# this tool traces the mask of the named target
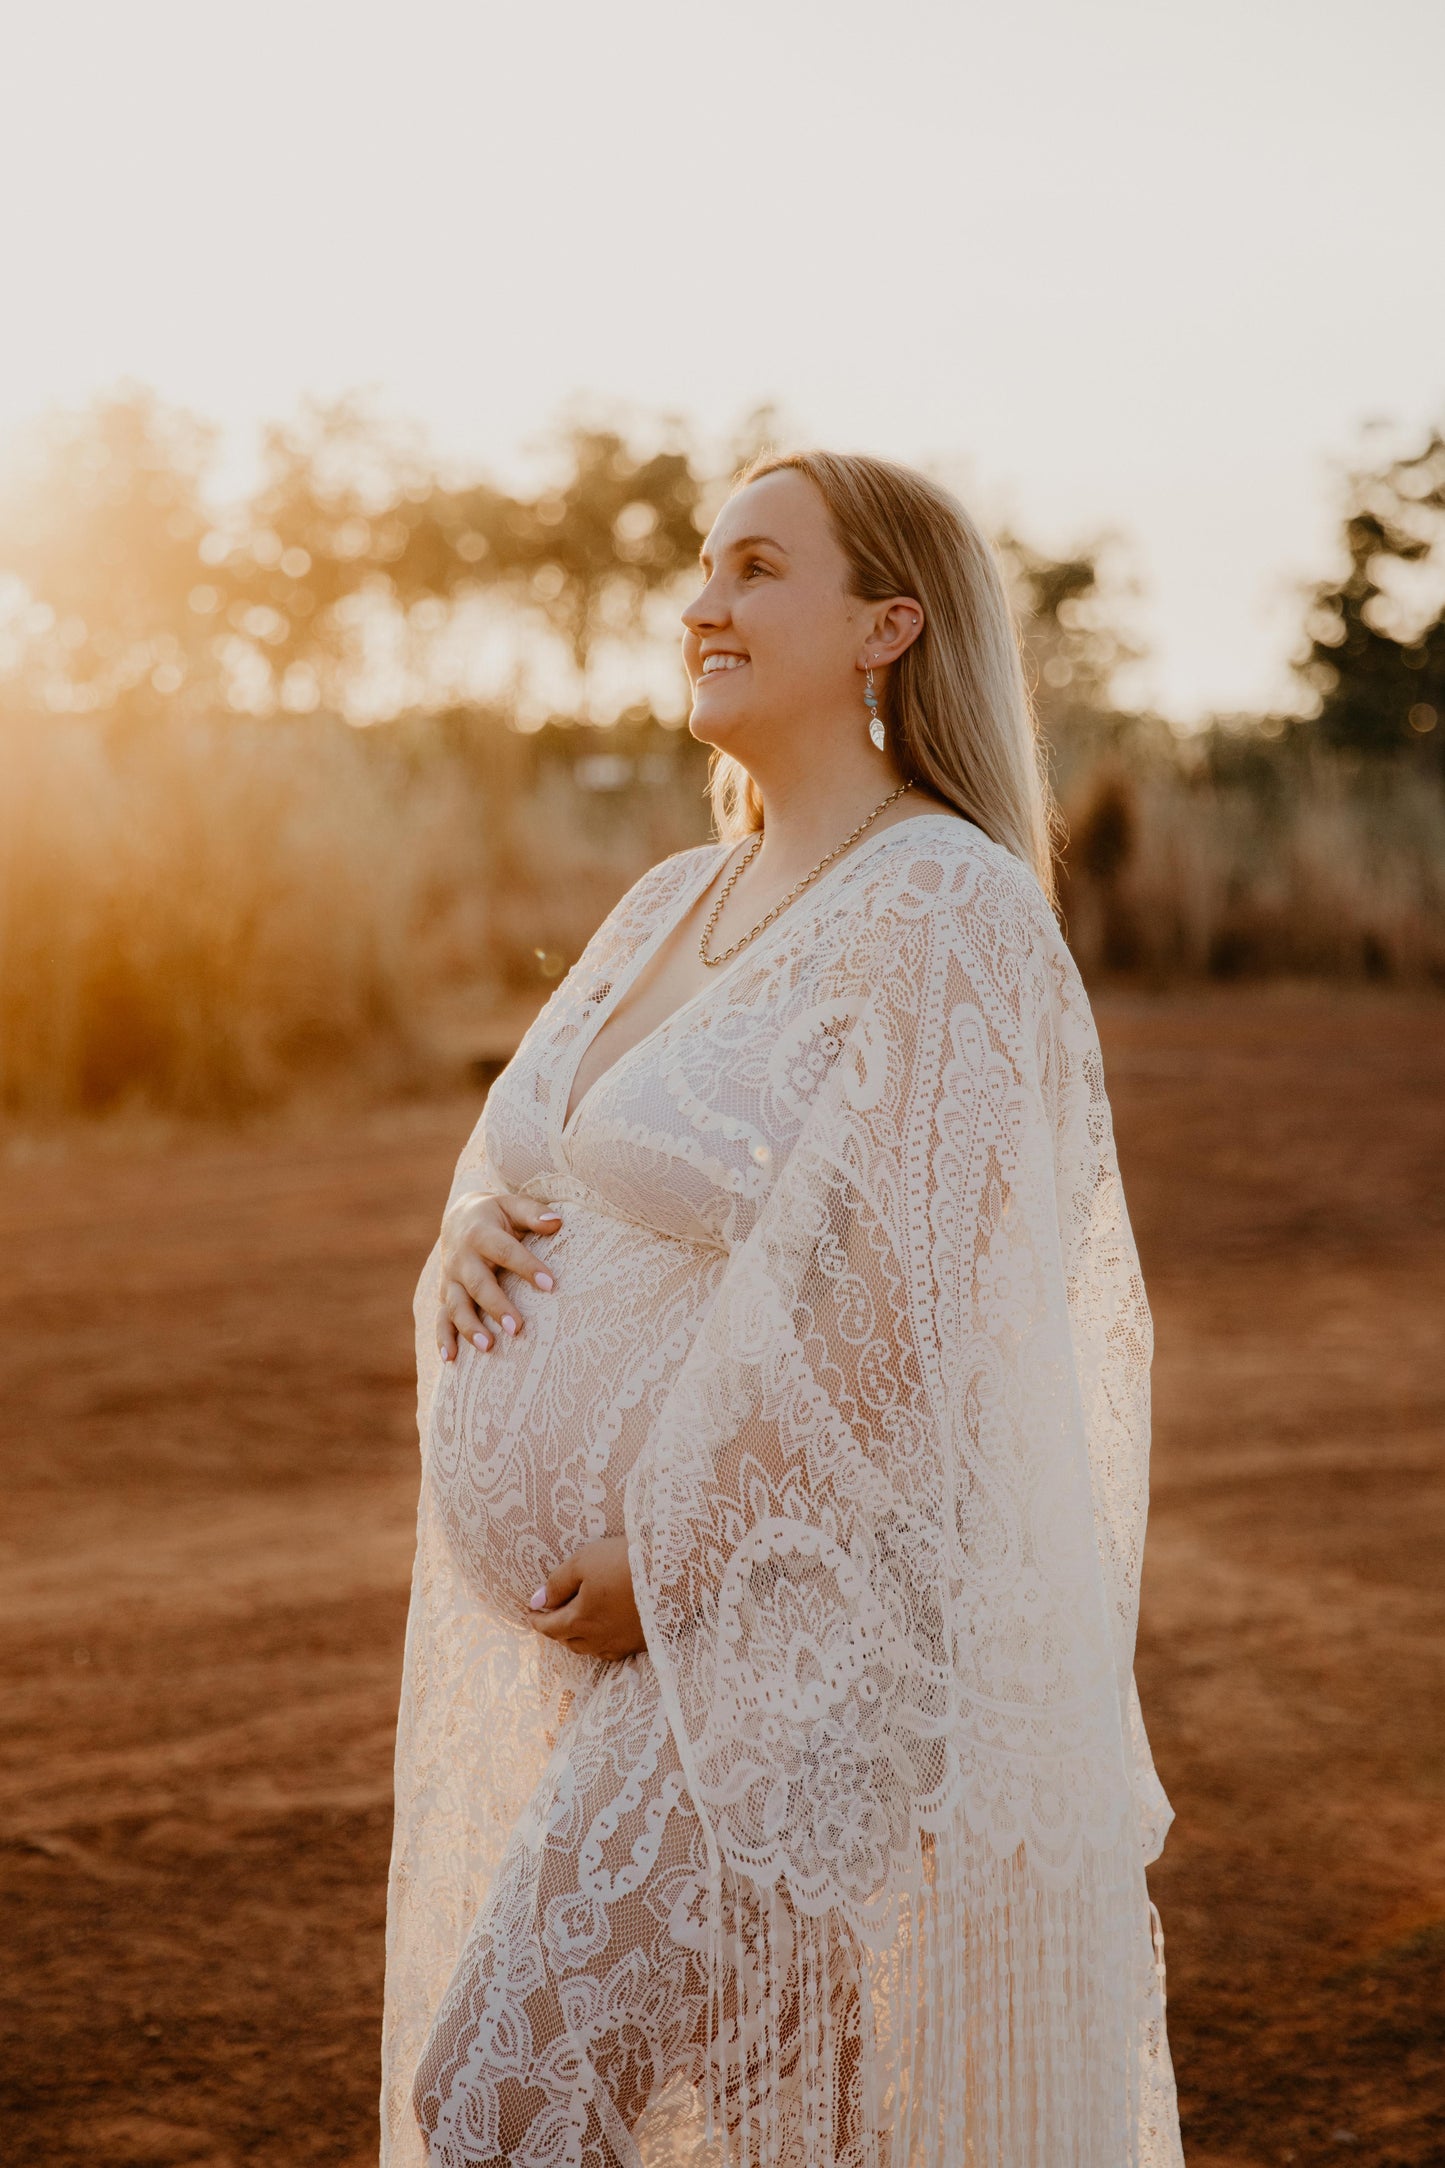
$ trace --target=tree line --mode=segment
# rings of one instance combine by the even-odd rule
[[[695,578],[698,548],[727,477],[770,433],[769,410],[750,416],[721,460],[709,463],[680,421],[646,427],[560,423],[543,449],[547,483],[525,492],[438,463],[406,426],[379,420],[355,398],[313,403],[265,432],[259,485],[242,500],[218,507],[210,487],[219,443],[215,429],[133,386],[41,423],[0,494],[0,707],[6,715],[356,711],[369,718],[457,702],[454,689],[428,695],[425,675],[396,670],[389,706],[385,662],[435,653],[460,613],[480,605],[530,633],[533,665],[550,656],[551,713],[581,722],[644,721],[649,704],[605,666],[676,630],[666,608]],[[1261,740],[1438,767],[1445,757],[1445,442],[1437,429],[1416,449],[1351,473],[1341,514],[1339,568],[1301,595],[1300,713],[1255,719]],[[1123,715],[1113,687],[1119,666],[1137,656],[1094,544],[1054,559],[1008,531],[994,536],[1015,594],[1041,717],[1056,749],[1132,721],[1136,737],[1151,719]]]

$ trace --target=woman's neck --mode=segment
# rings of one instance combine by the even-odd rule
[[[954,810],[920,783],[903,790],[904,777],[870,748],[870,763],[842,763],[842,771],[820,776],[815,766],[806,776],[754,778],[764,803],[764,840],[742,881],[759,892],[796,880],[836,849],[864,823],[867,836],[926,811]]]

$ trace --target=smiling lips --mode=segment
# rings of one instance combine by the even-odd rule
[[[746,663],[747,658],[739,653],[724,651],[715,651],[704,658],[702,666],[701,676],[705,678],[738,668]]]

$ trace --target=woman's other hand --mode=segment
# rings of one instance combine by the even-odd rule
[[[549,1575],[546,1583],[531,1597],[532,1624],[541,1633],[584,1656],[616,1661],[645,1650],[646,1645],[635,1601],[626,1537],[596,1539],[584,1544]]]
[[[490,1351],[497,1328],[513,1336],[522,1329],[522,1317],[503,1294],[496,1275],[502,1271],[514,1272],[547,1293],[555,1286],[553,1278],[518,1237],[518,1232],[556,1233],[562,1222],[558,1210],[517,1194],[473,1192],[458,1197],[448,1208],[442,1220],[440,1280],[436,1325],[438,1349],[444,1362],[454,1360],[462,1336],[485,1352]]]

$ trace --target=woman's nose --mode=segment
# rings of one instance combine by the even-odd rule
[[[714,581],[708,581],[699,593],[681,612],[681,619],[685,626],[696,633],[726,621],[726,612],[717,595]]]

